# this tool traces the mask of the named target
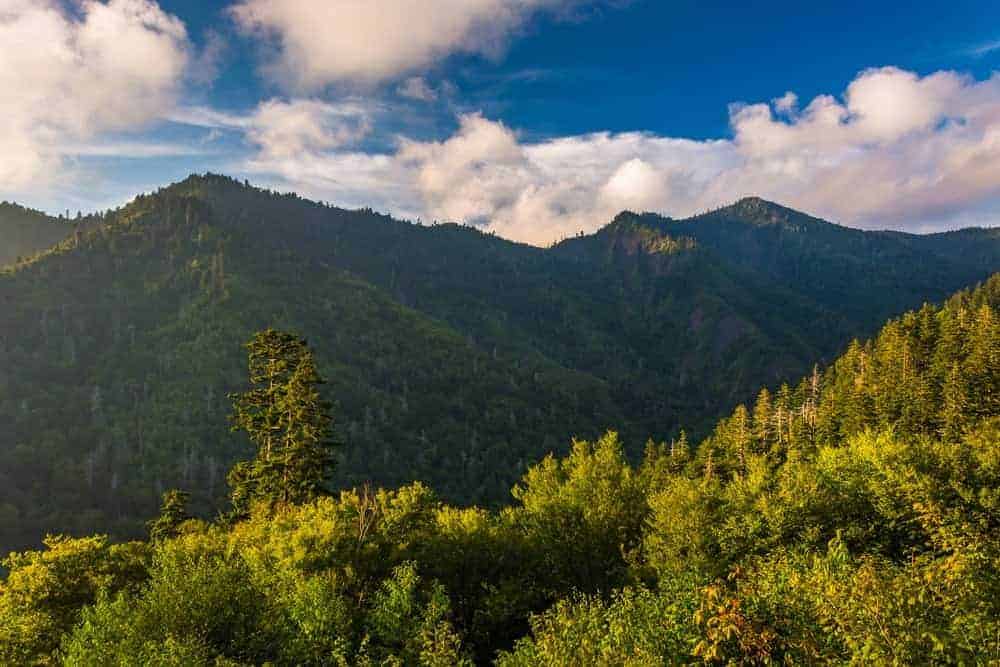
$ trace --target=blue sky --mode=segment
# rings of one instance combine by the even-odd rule
[[[12,121],[0,133],[0,151],[16,157],[0,168],[0,195],[51,211],[102,208],[195,171],[216,170],[347,206],[372,206],[403,217],[467,221],[519,240],[542,244],[578,231],[592,231],[621,208],[649,209],[684,216],[754,193],[851,225],[924,231],[1000,221],[1000,133],[1000,4],[983,2],[839,3],[731,3],[600,0],[347,0],[311,3],[300,0],[80,0],[0,0],[0,84],[13,93],[0,106]]]

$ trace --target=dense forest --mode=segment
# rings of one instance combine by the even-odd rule
[[[399,487],[420,480],[446,502],[498,510],[508,500],[510,487],[549,452],[565,456],[574,437],[596,442],[609,427],[617,429],[626,460],[638,465],[646,440],[702,439],[720,416],[757,395],[838,356],[852,338],[871,335],[886,318],[981,281],[1000,268],[1000,239],[994,231],[974,229],[929,236],[854,231],[754,198],[686,221],[624,212],[595,235],[576,237],[544,249],[512,243],[460,225],[411,225],[367,210],[348,211],[260,189],[218,175],[194,176],[115,210],[75,220],[67,238],[0,271],[0,462],[0,549],[37,547],[44,532],[138,537],[168,488],[186,489],[192,514],[208,518],[227,508],[226,470],[247,455],[247,441],[228,429],[229,395],[247,382],[240,342],[268,326],[300,333],[311,342],[338,418],[335,487]],[[37,215],[35,226],[64,230],[69,222]],[[10,210],[0,208],[0,230]]]
[[[503,508],[455,506],[420,481],[386,490],[364,486],[335,492],[329,473],[343,447],[336,424],[345,418],[326,397],[321,361],[305,339],[270,328],[248,338],[240,388],[230,396],[230,425],[249,446],[228,475],[229,503],[225,513],[209,521],[192,517],[185,489],[166,492],[145,540],[114,543],[105,536],[48,538],[44,549],[11,554],[0,590],[0,663],[9,664],[128,665],[453,665],[884,664],[993,664],[1000,656],[1000,274],[978,286],[891,320],[871,340],[852,342],[838,359],[737,407],[698,444],[681,432],[667,442],[648,442],[641,460],[630,462],[617,432],[573,442],[565,455],[546,457],[529,465]]]

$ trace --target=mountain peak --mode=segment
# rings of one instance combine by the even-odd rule
[[[820,225],[825,226],[833,224],[802,212],[762,198],[758,196],[746,196],[729,205],[695,217],[694,220],[724,220],[737,221],[756,226],[790,226],[801,229]]]
[[[749,195],[741,198],[734,203],[733,206],[767,206],[785,208],[776,203],[755,195]]]
[[[614,217],[610,222],[600,229],[597,233],[606,232],[638,225],[649,227],[650,226],[656,227],[666,223],[673,222],[672,218],[655,213],[649,212],[638,213],[630,210],[623,210]]]
[[[740,199],[725,209],[746,214],[781,214],[785,215],[792,214],[801,216],[805,214],[777,203],[770,201],[758,196],[748,196]]]
[[[629,211],[623,211],[614,217],[612,221],[593,234],[566,239],[554,246],[557,252],[570,257],[623,261],[627,258],[643,257],[656,258],[658,262],[694,250],[697,245],[692,237],[671,233],[670,224],[675,221],[653,213],[636,213]]]

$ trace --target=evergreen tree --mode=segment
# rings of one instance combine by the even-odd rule
[[[753,435],[759,450],[767,451],[773,443],[772,433],[774,432],[774,419],[772,407],[771,395],[767,388],[762,388],[758,395],[754,407],[752,419]]]
[[[247,344],[250,387],[247,391],[233,395],[232,430],[245,432],[258,450],[253,461],[237,463],[229,475],[233,505],[237,513],[245,513],[256,501],[271,504],[301,504],[328,493],[325,484],[334,465],[333,421],[330,413],[331,405],[320,396],[319,387],[323,384],[307,341],[289,333],[268,329],[259,333]]]
[[[185,521],[192,518],[188,512],[187,506],[189,498],[189,493],[174,489],[163,493],[161,510],[158,517],[148,522],[149,535],[151,540],[156,541],[176,536],[180,525]]]
[[[735,410],[733,415],[730,419],[730,436],[732,439],[731,446],[736,456],[741,471],[745,471],[750,447],[751,430],[750,417],[747,408],[741,404]]]

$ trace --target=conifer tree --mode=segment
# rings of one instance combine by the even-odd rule
[[[767,388],[762,388],[758,395],[754,407],[752,418],[753,436],[759,449],[763,451],[767,451],[773,442],[772,434],[774,430],[773,425],[774,420],[772,406],[771,395]]]
[[[730,436],[732,440],[730,444],[735,454],[742,473],[746,471],[747,457],[751,443],[751,428],[750,417],[747,408],[741,404],[735,410],[733,415],[730,419]]]
[[[325,485],[334,464],[333,453],[336,443],[333,437],[333,421],[330,413],[331,405],[320,396],[319,387],[324,384],[306,341],[290,333],[269,329],[259,333],[247,344],[250,387],[247,391],[233,395],[232,430],[245,432],[258,450],[252,461],[238,463],[229,474],[233,505],[237,513],[245,513],[254,503],[283,504],[301,504],[328,493]]]
[[[163,493],[160,515],[147,523],[151,541],[157,541],[177,536],[179,526],[185,521],[192,518],[188,512],[187,505],[189,498],[189,493],[174,489]]]

